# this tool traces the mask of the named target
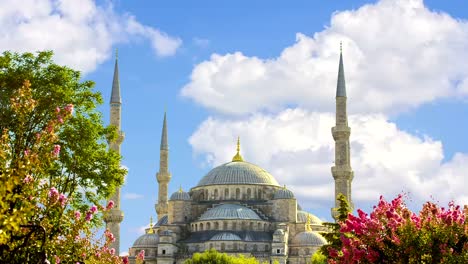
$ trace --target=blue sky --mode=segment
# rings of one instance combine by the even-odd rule
[[[52,49],[58,62],[82,70],[86,79],[94,80],[106,103],[99,108],[108,124],[109,100],[113,72],[114,50],[118,47],[121,89],[123,104],[122,123],[126,137],[122,146],[123,164],[130,169],[122,193],[122,206],[125,216],[121,232],[121,250],[126,251],[148,223],[150,216],[155,217],[154,205],[157,195],[156,173],[158,169],[159,147],[164,109],[167,109],[172,180],[169,187],[169,194],[181,187],[188,191],[212,167],[228,161],[235,153],[235,139],[241,136],[243,158],[269,170],[280,183],[294,191],[302,207],[324,219],[330,219],[329,210],[333,202],[333,183],[330,171],[333,161],[333,141],[330,130],[334,120],[334,96],[338,64],[339,42],[343,41],[351,128],[352,164],[355,174],[353,193],[356,206],[369,210],[381,194],[390,198],[401,192],[409,193],[414,208],[431,197],[444,203],[452,199],[460,203],[468,203],[466,175],[468,171],[467,115],[468,71],[468,11],[461,0],[443,1],[400,0],[364,1],[238,1],[230,3],[218,1],[28,1],[19,6],[17,1],[0,1],[0,50],[30,51]]]

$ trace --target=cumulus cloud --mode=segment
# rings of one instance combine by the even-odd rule
[[[68,65],[84,72],[90,72],[111,55],[112,46],[117,43],[127,42],[136,38],[144,39],[150,41],[151,45],[157,56],[169,56],[174,54],[182,42],[179,38],[170,36],[156,28],[141,24],[132,14],[118,14],[110,3],[99,5],[91,0],[76,1],[70,0],[26,0],[22,1],[10,0],[0,1],[0,51],[11,50],[19,52],[45,50],[53,50],[55,54],[55,59],[57,63]]]
[[[344,57],[348,88],[348,96],[351,100],[350,113],[365,113],[374,112],[393,114],[410,109],[439,98],[461,95],[466,95],[468,91],[468,39],[468,21],[456,19],[445,13],[432,11],[425,7],[422,0],[382,0],[377,3],[365,5],[356,10],[336,12],[331,17],[330,26],[310,37],[298,32],[296,36],[296,43],[284,49],[277,58],[261,58],[253,56],[246,56],[239,51],[228,54],[213,54],[210,59],[199,64],[193,69],[190,81],[181,89],[181,94],[210,109],[227,114],[240,115],[256,111],[278,112],[286,106],[294,105],[314,111],[333,111],[339,53],[338,42],[343,41]]]
[[[127,200],[132,200],[139,199],[143,198],[143,195],[135,193],[125,193],[123,196],[124,199]]]
[[[285,184],[296,193],[300,203],[306,207],[328,207],[333,203],[334,187],[330,168],[333,164],[334,156],[334,143],[331,133],[331,128],[334,124],[334,114],[328,113],[313,112],[298,108],[281,111],[278,115],[256,114],[246,119],[232,120],[209,118],[203,122],[193,134],[189,141],[197,156],[201,156],[206,166],[214,166],[230,161],[235,153],[235,142],[238,135],[241,139],[242,154],[245,160],[267,169],[281,184]],[[464,187],[467,183],[464,175],[468,174],[468,155],[458,153],[449,161],[443,162],[442,143],[427,136],[416,136],[400,130],[383,115],[351,115],[349,122],[352,129],[351,138],[351,159],[355,177],[353,183],[353,195],[356,206],[360,207],[374,203],[381,194],[391,198],[402,192],[408,193],[413,200],[419,202],[434,198],[444,202],[454,199],[459,202],[467,201]]]

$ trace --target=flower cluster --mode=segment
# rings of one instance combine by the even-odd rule
[[[340,224],[341,240],[343,245],[341,250],[329,248],[329,263],[383,263],[391,261],[393,263],[438,263],[442,262],[457,263],[468,263],[468,224],[465,220],[468,214],[468,209],[461,210],[461,207],[450,202],[447,209],[430,202],[425,203],[419,214],[412,213],[405,205],[401,194],[389,203],[381,196],[378,204],[369,215],[361,210],[357,210],[358,216],[349,214],[347,219]]]

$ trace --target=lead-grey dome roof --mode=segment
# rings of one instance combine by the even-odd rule
[[[306,231],[298,234],[293,238],[292,243],[292,244],[296,245],[307,246],[321,246],[327,243],[326,239],[318,233],[316,232],[310,231]]]
[[[151,233],[152,234],[148,233],[141,236],[134,242],[133,247],[156,247],[159,242],[159,237],[157,234]]]
[[[274,194],[274,199],[293,199],[294,197],[294,196],[293,192],[285,188],[284,188],[277,190]]]
[[[301,223],[305,223],[307,222],[308,214],[310,218],[310,223],[316,225],[322,225],[322,221],[316,216],[312,214],[305,211],[298,211],[297,214],[297,222]]]
[[[170,200],[191,200],[190,195],[188,193],[181,190],[180,190],[176,192],[175,192],[171,195]]]
[[[272,175],[265,170],[253,164],[247,162],[239,161],[234,161],[219,166],[213,169],[206,175],[200,180],[197,186],[215,185],[238,184],[248,184],[271,185],[278,186],[278,182],[274,179]]]
[[[216,234],[209,240],[214,241],[240,241],[241,239],[238,235],[228,232],[224,232]]]
[[[199,220],[201,221],[205,220],[226,219],[243,219],[258,220],[262,220],[255,211],[249,208],[242,206],[234,204],[225,204],[214,207],[208,210],[200,216]]]

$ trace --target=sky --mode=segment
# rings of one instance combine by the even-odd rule
[[[351,162],[355,175],[352,188],[355,207],[369,212],[382,194],[388,200],[401,193],[406,194],[410,208],[418,209],[424,201],[468,203],[467,179],[468,163],[468,12],[463,0],[441,1],[403,0],[353,1],[180,1],[144,1],[0,0],[0,50],[24,51],[53,50],[55,62],[83,71],[83,80],[93,80],[106,101],[100,108],[104,123],[109,124],[109,104],[116,48],[118,53],[122,102],[122,129],[126,135],[122,147],[123,165],[129,170],[122,191],[122,209],[125,214],[121,227],[121,252],[125,253],[148,224],[150,216],[156,217],[157,184],[155,176],[158,170],[160,140],[164,111],[167,111],[172,180],[169,185],[170,194],[180,189],[189,190],[212,168],[233,159],[237,135],[241,140],[241,152],[245,160],[263,167],[294,192],[300,206],[325,220],[331,220],[330,209],[333,205],[334,186],[330,168],[333,164],[334,146],[331,130],[333,124],[340,41],[342,42],[348,101],[349,123],[351,130]]]

